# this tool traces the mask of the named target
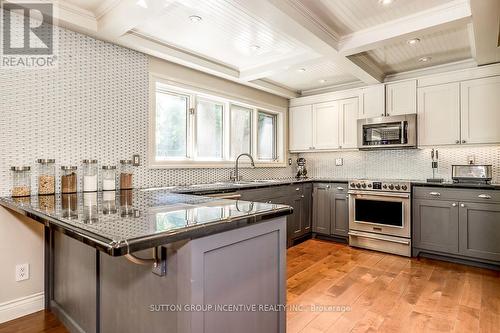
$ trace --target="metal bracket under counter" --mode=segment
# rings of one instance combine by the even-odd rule
[[[167,249],[163,246],[158,247],[153,247],[153,258],[147,259],[141,258],[136,256],[132,254],[128,254],[124,255],[127,260],[135,264],[142,265],[152,265],[152,273],[161,277],[166,276],[167,272]]]

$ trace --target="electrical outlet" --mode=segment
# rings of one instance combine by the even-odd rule
[[[29,279],[29,264],[27,263],[22,264],[16,265],[16,280],[17,282],[27,280]]]
[[[467,158],[468,164],[471,165],[475,164],[475,155],[469,155]]]
[[[288,158],[288,165],[291,166],[292,164],[292,158]]]
[[[136,154],[134,154],[132,159],[134,167],[135,166],[140,166],[141,164],[141,162],[140,155]]]
[[[343,164],[343,158],[336,158],[335,161],[335,165],[338,166],[342,166]]]

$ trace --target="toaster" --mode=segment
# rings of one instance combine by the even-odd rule
[[[492,165],[452,165],[452,180],[455,182],[461,182],[484,183],[489,183],[492,178]]]

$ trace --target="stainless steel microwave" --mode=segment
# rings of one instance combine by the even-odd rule
[[[416,114],[408,114],[404,115],[372,118],[358,120],[358,149],[386,149],[409,148],[417,148],[417,119]]]

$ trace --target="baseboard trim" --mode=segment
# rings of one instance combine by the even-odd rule
[[[44,309],[44,293],[40,292],[32,295],[20,298],[6,302],[0,304],[0,323],[2,323],[24,316]]]

